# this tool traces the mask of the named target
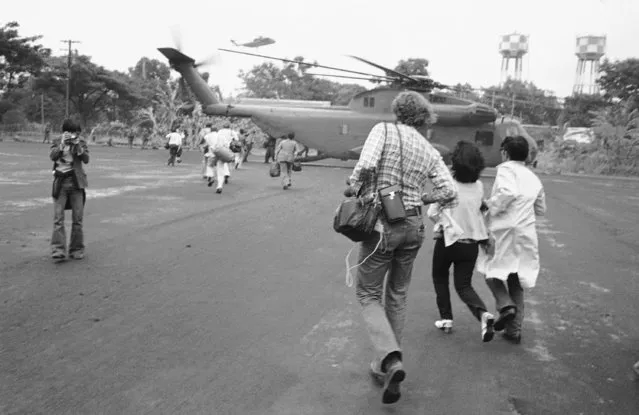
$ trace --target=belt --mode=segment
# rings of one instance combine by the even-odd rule
[[[413,216],[417,216],[421,215],[421,207],[417,206],[419,207],[417,207],[406,209],[406,214],[408,217]]]

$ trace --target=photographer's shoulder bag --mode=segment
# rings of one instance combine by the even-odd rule
[[[380,204],[376,198],[371,201],[365,201],[361,196],[361,191],[366,186],[362,185],[356,197],[347,199],[343,201],[335,212],[333,227],[335,231],[342,234],[354,242],[361,242],[369,239],[376,234],[375,227],[381,208]],[[387,136],[387,127],[384,123],[385,132],[384,141],[384,146]],[[373,177],[369,179],[377,185],[377,177]]]
[[[400,173],[400,185],[396,184],[385,187],[379,190],[378,192],[385,218],[390,223],[395,223],[403,221],[407,218],[406,210],[402,198],[402,190],[404,186],[403,179],[404,174],[403,167],[403,149],[401,133],[397,125],[394,126],[397,128],[400,151],[399,167]]]

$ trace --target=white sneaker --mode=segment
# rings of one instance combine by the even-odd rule
[[[443,332],[448,333],[452,332],[453,320],[441,319],[443,320],[438,320],[435,322],[435,326],[439,329],[445,331]]]
[[[483,342],[488,342],[492,340],[494,336],[494,316],[490,313],[484,312],[481,317],[481,333]]]

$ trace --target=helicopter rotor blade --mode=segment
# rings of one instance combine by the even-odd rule
[[[217,54],[213,54],[200,61],[195,63],[194,66],[196,68],[201,66],[205,67],[215,65],[219,63],[220,62],[219,55]]]
[[[351,79],[364,80],[372,82],[383,82],[387,80],[385,79],[377,78],[379,79],[372,78],[341,75],[327,74],[323,74],[313,73],[307,72],[308,75],[317,76],[335,77],[340,78]]]
[[[171,36],[172,36],[175,47],[178,51],[182,51],[182,44],[181,33],[178,26],[174,25],[175,26],[171,26]]]
[[[350,57],[365,63],[382,70],[386,73],[388,77],[394,76],[398,77],[418,83],[420,81],[416,79],[404,74],[380,65],[362,58],[352,55],[347,55]]]
[[[220,48],[217,50],[234,53],[252,56],[270,59],[291,63],[307,65],[307,66],[327,69],[340,71],[360,75],[383,78],[388,81],[392,81],[396,79],[396,78],[388,76],[382,76],[356,71],[322,65],[318,64],[310,63],[302,61],[303,62],[288,59],[257,54],[246,52],[232,50],[228,49]]]

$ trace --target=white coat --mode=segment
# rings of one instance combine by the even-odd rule
[[[495,278],[506,281],[510,273],[517,273],[522,287],[531,288],[535,286],[540,268],[535,216],[544,215],[546,210],[544,189],[540,180],[523,162],[508,161],[499,165],[489,201],[488,222],[488,229],[495,242],[495,251],[493,257],[486,258],[485,269],[486,278]]]

